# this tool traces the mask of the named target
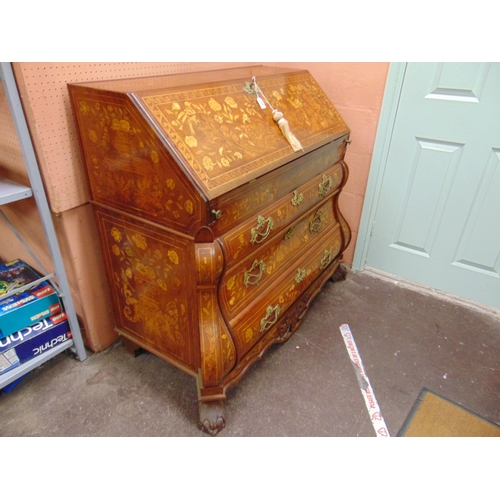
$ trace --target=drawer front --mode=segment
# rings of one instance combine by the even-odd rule
[[[233,317],[270,284],[294,261],[320,240],[337,222],[334,216],[332,199],[315,208],[300,219],[296,221],[283,233],[281,238],[276,238],[264,245],[255,253],[243,260],[225,274],[221,281],[219,297],[221,306],[228,318]]]
[[[275,325],[285,312],[310,285],[338,256],[341,250],[342,242],[341,230],[337,225],[326,237],[300,260],[295,261],[285,276],[273,286],[269,287],[266,292],[256,297],[234,320],[230,321],[230,325],[238,354],[241,357]]]
[[[261,212],[272,203],[305,184],[312,178],[322,173],[343,159],[345,151],[345,138],[342,137],[272,172],[241,187],[226,195],[221,196],[217,201],[214,210],[219,212],[220,216],[213,228],[214,232],[218,237],[252,216]],[[334,181],[337,186],[341,183],[343,174],[341,165],[337,165]]]
[[[276,237],[281,237],[280,232],[285,229],[317,204],[323,199],[330,197],[336,190],[342,179],[342,166],[338,164],[314,178],[305,185],[289,194],[257,215],[249,219],[221,238],[222,244],[226,254],[226,269],[230,269],[239,262],[258,250],[260,246],[271,241]]]

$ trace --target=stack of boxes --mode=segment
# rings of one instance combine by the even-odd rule
[[[16,260],[0,265],[0,376],[12,369],[49,350],[71,338],[67,317],[62,308],[58,293],[54,289],[47,281],[36,282],[41,280],[41,276],[24,262],[20,260]]]

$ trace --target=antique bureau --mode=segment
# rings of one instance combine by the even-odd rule
[[[308,71],[260,66],[214,71],[68,85],[90,189],[92,203],[113,298],[117,329],[129,353],[144,348],[183,370],[197,379],[200,427],[213,436],[226,425],[223,404],[227,392],[273,343],[286,341],[302,322],[309,304],[328,279],[343,279],[342,254],[350,239],[350,230],[338,208],[338,197],[349,173],[344,158],[349,129]]]

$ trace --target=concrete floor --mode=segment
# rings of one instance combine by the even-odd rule
[[[349,324],[390,434],[396,436],[423,386],[458,403],[500,425],[500,316],[436,297],[367,272],[350,273],[345,282],[328,284],[314,302],[304,323],[287,343],[272,347],[262,361],[255,364],[240,383],[229,392],[226,407],[227,426],[216,438],[240,436],[322,436],[338,437],[375,436],[374,431],[339,329],[342,323]],[[133,359],[124,353],[122,343],[118,342],[102,353],[91,354],[83,364],[64,353],[29,374],[13,391],[0,395],[0,436],[191,436],[208,437],[197,428],[198,415],[196,385],[193,378],[147,352]]]

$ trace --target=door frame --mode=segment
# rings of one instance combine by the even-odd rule
[[[368,179],[353,260],[352,269],[360,271],[365,268],[375,216],[380,198],[380,194],[387,163],[389,149],[391,141],[407,66],[408,62],[400,62],[396,63],[390,63],[377,130],[375,143],[371,161]]]

